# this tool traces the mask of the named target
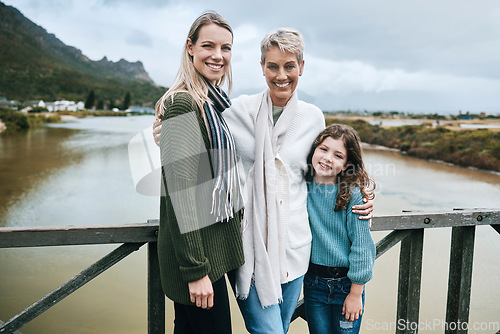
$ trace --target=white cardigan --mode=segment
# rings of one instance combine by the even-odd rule
[[[286,108],[276,123],[273,131],[279,134],[277,141],[276,168],[278,177],[276,187],[278,198],[276,205],[280,219],[281,227],[280,232],[285,239],[287,278],[282,283],[291,281],[305,274],[307,270],[310,257],[311,242],[312,238],[309,225],[307,211],[307,188],[303,175],[307,168],[306,160],[314,139],[325,126],[324,114],[317,106],[298,100],[294,115],[286,115]],[[255,122],[257,112],[265,92],[250,96],[244,95],[232,100],[232,106],[224,112],[223,116],[229,127],[236,143],[236,149],[241,161],[239,170],[243,196],[247,194],[246,185],[253,183],[248,174],[254,163],[255,157]]]

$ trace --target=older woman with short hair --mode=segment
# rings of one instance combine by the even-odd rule
[[[300,293],[304,276],[309,264],[312,238],[307,213],[307,188],[304,177],[307,166],[307,156],[314,138],[325,126],[324,115],[318,107],[298,99],[296,88],[304,69],[303,51],[304,45],[302,36],[296,29],[280,28],[268,34],[261,42],[261,66],[268,88],[264,92],[250,96],[242,96],[234,99],[231,107],[224,113],[224,117],[235,139],[237,152],[241,160],[240,176],[245,204],[245,211],[242,229],[245,263],[237,272],[234,282],[239,305],[248,331],[252,333],[287,333]],[[365,208],[369,213],[373,205],[370,201]]]

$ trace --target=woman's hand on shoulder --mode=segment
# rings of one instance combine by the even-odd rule
[[[356,205],[352,207],[352,212],[360,215],[359,219],[365,220],[369,220],[370,225],[370,229],[372,225],[372,218],[373,218],[372,214],[374,207],[373,200],[369,199],[363,198],[363,202],[365,202],[365,204]]]
[[[159,146],[160,144],[160,137],[161,133],[162,123],[160,119],[156,118],[153,124],[153,135],[155,143]]]
[[[205,309],[212,309],[214,302],[214,293],[212,285],[210,279],[207,274],[206,276],[196,281],[188,283],[189,290],[191,302],[193,303],[198,307]]]

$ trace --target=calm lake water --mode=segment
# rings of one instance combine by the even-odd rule
[[[0,226],[41,226],[141,223],[159,216],[159,199],[136,193],[129,165],[128,143],[138,133],[152,124],[153,116],[131,117],[105,117],[81,119],[16,135],[0,136]],[[498,208],[500,203],[500,175],[409,158],[396,152],[365,149],[365,161],[377,184],[375,214],[399,213],[403,210],[427,211],[460,208]],[[22,333],[143,333],[147,332],[146,251],[143,247],[21,329]],[[99,246],[69,246],[33,248],[0,249],[0,320],[6,321],[117,247],[118,245]],[[494,333],[499,330],[500,298],[500,237],[491,227],[477,227],[470,315],[471,333]],[[420,333],[442,333],[446,304],[449,254],[451,229],[436,229],[425,233],[425,239],[420,315]],[[376,261],[374,277],[366,286],[367,298],[362,333],[395,333],[399,247],[395,247]],[[240,313],[232,302],[235,333],[245,333]],[[306,323],[300,319],[291,324],[290,333],[307,333]],[[172,304],[167,302],[167,334],[172,331]],[[375,241],[382,238],[387,232],[373,232]],[[488,330],[471,330],[474,324]]]

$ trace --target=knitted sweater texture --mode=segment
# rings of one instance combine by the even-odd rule
[[[209,152],[210,146],[207,132],[202,115],[191,96],[186,93],[177,93],[173,102],[170,98],[166,103],[166,112],[162,119],[162,131],[160,141],[160,148],[162,164],[162,181],[163,189],[160,204],[160,224],[158,240],[158,252],[162,285],[165,295],[176,302],[187,305],[191,304],[189,295],[188,282],[193,282],[208,275],[213,283],[226,273],[241,266],[244,262],[241,234],[241,212],[236,212],[233,218],[223,222],[211,221],[210,208],[213,187],[212,183],[213,177],[212,164]]]
[[[362,195],[358,187],[351,192],[351,198],[346,210],[334,211],[338,188],[337,185],[321,185],[314,182],[308,183],[308,200],[307,204],[312,235],[312,247],[311,262],[320,265],[332,267],[349,267],[348,277],[354,284],[366,284],[372,277],[376,251],[374,243],[370,233],[368,221],[358,219],[358,215],[352,213],[352,206],[362,204]]]

